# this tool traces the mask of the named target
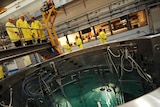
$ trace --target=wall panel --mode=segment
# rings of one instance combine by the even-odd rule
[[[58,15],[55,23],[59,23],[64,21],[67,20],[71,19],[77,16],[82,15],[90,11],[94,10],[99,7],[103,6],[114,1],[117,1],[115,0],[84,0],[84,3],[83,0],[74,0],[76,1],[72,2],[72,4],[70,3],[65,6],[64,7],[64,8],[66,12],[66,15],[64,11],[62,14]],[[63,12],[63,9],[62,10]]]

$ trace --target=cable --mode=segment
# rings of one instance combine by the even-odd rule
[[[41,74],[40,77],[41,80],[44,84],[49,93],[51,92],[50,88],[44,80],[43,79]]]
[[[44,95],[41,84],[40,80],[42,79],[40,79],[41,77],[39,74],[39,83],[40,89],[42,93],[43,98],[44,96]]]
[[[111,54],[116,57],[119,57],[119,55],[117,55],[113,54],[113,53],[109,48],[108,46],[107,49],[108,53],[107,51],[109,60],[110,61],[117,74],[118,74],[118,71],[115,64],[114,63],[110,54]]]
[[[108,54],[111,64],[112,62],[113,67],[115,70],[118,75],[118,71],[115,64],[114,63],[110,54]]]
[[[121,60],[120,67],[124,70],[128,72],[132,72],[134,68],[133,65],[133,61],[130,60],[125,58],[126,56],[124,53],[126,52],[123,52],[122,57],[121,55]],[[128,69],[124,67],[124,60],[126,59],[129,63],[130,61],[131,69]],[[129,55],[128,54],[128,56],[129,56]],[[124,56],[125,56],[125,57],[124,58]]]
[[[55,75],[52,74],[54,73],[53,70],[49,70],[49,71],[47,70],[37,69],[37,71],[36,71],[24,79],[26,80],[23,81],[22,88],[22,89],[25,95],[29,97],[34,98],[36,99],[45,97],[44,93],[45,95],[44,90],[48,95],[50,94],[52,90],[51,91],[51,86],[49,84],[53,82],[54,80],[55,82]]]
[[[38,79],[37,74],[40,74],[36,72],[32,74],[25,78],[25,79],[22,84],[22,89],[25,94],[26,95],[31,97],[35,96],[33,97],[42,96],[38,94],[35,94],[34,92],[34,94],[31,92],[29,90],[32,84],[33,85],[37,85],[38,82],[34,80],[37,80]]]
[[[53,75],[50,75],[54,73],[53,72],[52,70],[47,71],[45,70],[39,69],[29,76],[25,78],[24,82],[23,80],[22,89],[23,91],[27,97],[27,98],[31,98],[39,102],[42,101],[39,99],[42,99],[44,101],[45,105],[45,107],[49,107],[50,104],[48,103],[50,103],[54,100],[50,101],[52,96],[51,96],[50,92],[51,94],[51,88],[49,84],[54,80]]]
[[[110,71],[111,72],[113,73],[112,65],[111,64],[108,57],[106,55],[108,52],[107,53],[105,52],[103,53],[106,64],[108,64]]]
[[[0,101],[0,106],[5,107],[13,107],[12,104],[13,99],[12,98],[13,94],[13,90],[14,89],[10,88],[10,101],[9,105],[4,105],[6,104],[2,101],[1,103]],[[3,105],[3,103],[4,103],[4,104]]]
[[[112,52],[109,46],[108,45],[107,50],[115,57],[120,57],[120,54],[116,55]]]
[[[12,99],[13,101],[12,97],[13,93],[13,89],[11,87],[10,89],[10,100],[9,107],[12,107]]]
[[[128,56],[128,58],[132,60],[135,65],[137,69],[137,71],[142,78],[151,83],[152,81],[150,77],[148,77],[148,76],[142,69],[131,56]]]
[[[56,75],[58,75],[58,71],[57,70],[54,62],[50,62],[50,67],[54,69]]]
[[[124,71],[131,72],[135,69],[137,69],[138,74],[144,79],[149,82],[152,82],[151,78],[146,74],[136,62],[130,55],[128,52],[127,46],[125,49],[121,50],[122,55],[118,54],[120,55],[116,55],[111,51],[110,47],[107,47],[107,49],[109,52],[110,54],[109,54],[108,55],[109,59],[112,64],[112,65],[115,70],[117,74],[118,72],[118,71],[110,55],[111,54],[112,56],[116,58],[119,58],[120,56],[120,60],[121,74],[121,78],[123,75],[123,73]],[[129,61],[131,65],[131,69],[128,69],[124,67],[124,61],[126,58],[128,62]],[[135,64],[135,68],[134,66]]]
[[[123,68],[124,64],[123,66],[123,60],[124,52],[122,50],[121,54],[122,53],[120,60],[121,58],[120,63],[121,71],[120,78],[122,78],[123,74]]]

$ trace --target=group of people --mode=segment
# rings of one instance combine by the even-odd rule
[[[101,29],[99,29],[99,35],[100,43],[102,44],[106,43],[107,39],[107,36],[105,32]],[[75,44],[77,45],[79,49],[83,49],[83,43],[80,37],[76,36],[75,40],[76,40]],[[66,52],[71,52],[72,51],[70,45],[68,41],[67,41],[65,46]]]
[[[76,36],[75,40],[76,40],[75,44],[77,45],[79,49],[83,49],[83,43],[81,39],[79,38],[81,37]],[[66,52],[71,52],[71,50],[72,52],[71,47],[68,41],[66,41],[66,45],[65,46]]]
[[[42,29],[43,27],[42,28],[42,23],[39,21],[34,19],[36,18],[32,17],[31,18],[31,25],[29,25],[27,21],[26,21],[24,16],[21,16],[16,22],[14,25],[14,20],[11,18],[8,19],[8,21],[5,26],[6,26],[6,30],[11,41],[12,42],[14,43],[16,47],[25,45],[29,45],[34,43],[33,41],[37,42],[35,43],[46,42],[46,38],[45,37]]]

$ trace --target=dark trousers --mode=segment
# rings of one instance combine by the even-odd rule
[[[40,43],[41,42],[40,39],[37,39],[37,43]]]
[[[39,39],[38,38],[37,43],[46,43],[48,41],[46,40],[42,40]]]
[[[33,44],[33,41],[31,40],[27,41],[26,40],[26,45],[30,45]]]
[[[47,42],[47,40],[42,40],[42,44],[43,43]]]
[[[14,42],[14,43],[16,47],[22,46],[22,44],[20,40],[16,42]]]

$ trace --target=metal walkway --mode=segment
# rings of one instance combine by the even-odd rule
[[[15,48],[11,49],[3,50],[5,51],[0,51],[0,62],[7,60],[16,58],[22,56],[30,54],[41,50],[47,49],[52,47],[53,46],[49,43],[44,43],[40,44],[37,44],[25,46]]]

